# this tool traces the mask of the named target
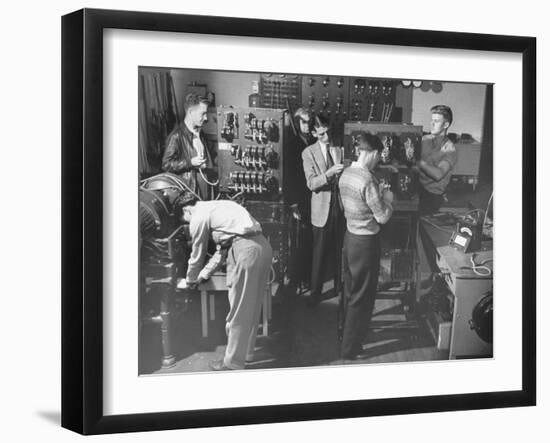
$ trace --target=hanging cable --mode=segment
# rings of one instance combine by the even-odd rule
[[[230,200],[234,200],[238,197],[244,193],[244,191],[241,191],[236,194],[230,197]]]
[[[200,174],[202,178],[208,185],[213,186],[217,186],[219,183],[219,179],[214,182],[210,182],[205,176],[202,170],[203,169],[199,169]]]
[[[147,185],[150,181],[160,179],[165,179],[170,182],[174,183],[174,185],[170,185],[157,188],[158,189],[162,189],[175,188],[183,192],[187,191],[186,190],[196,197],[197,199],[202,201],[202,198],[196,193],[182,180],[174,174],[166,173],[162,173],[155,176],[146,179],[141,181],[141,186],[143,187]]]
[[[478,264],[476,264],[474,259],[475,255],[476,254],[472,254],[472,256],[470,256],[470,262],[472,266],[471,268],[474,273],[479,276],[490,276],[492,273],[492,269],[487,266],[485,266],[486,264],[493,261],[493,259],[488,259]]]
[[[276,275],[273,265],[271,265],[270,270],[272,277],[268,282],[268,284],[272,284],[275,281]]]
[[[492,200],[493,199],[494,191],[492,191],[489,199],[487,204],[487,208],[486,208],[483,222],[482,229],[484,229],[486,224],[488,210]]]

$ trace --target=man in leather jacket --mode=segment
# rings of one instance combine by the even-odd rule
[[[186,96],[184,101],[185,117],[183,123],[179,124],[168,136],[162,163],[162,170],[173,173],[181,177],[197,195],[202,200],[210,200],[209,183],[215,174],[213,159],[205,136],[201,129],[207,118],[208,100],[196,94],[192,93]]]

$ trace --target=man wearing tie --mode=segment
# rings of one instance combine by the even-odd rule
[[[311,289],[311,295],[307,303],[313,307],[321,302],[322,290],[328,261],[337,257],[341,251],[337,251],[339,235],[338,220],[341,215],[337,186],[339,177],[343,170],[342,153],[338,148],[330,147],[329,140],[329,123],[321,116],[315,116],[312,133],[317,142],[305,148],[302,154],[303,165],[307,186],[312,193],[311,198],[311,218],[313,239]],[[339,270],[334,268],[335,280]],[[338,286],[335,281],[335,289]]]
[[[206,99],[194,93],[186,95],[184,103],[185,115],[183,123],[177,126],[168,136],[162,163],[163,170],[177,175],[185,181],[201,200],[209,200],[208,176],[214,181],[214,172],[212,156],[209,151],[207,141],[201,130],[202,126],[207,120],[207,111],[209,103]]]

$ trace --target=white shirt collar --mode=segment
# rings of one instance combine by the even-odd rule
[[[185,125],[189,130],[192,133],[196,136],[199,137],[200,135],[200,128],[196,129],[192,128],[188,125],[187,121],[184,120],[184,123]]]

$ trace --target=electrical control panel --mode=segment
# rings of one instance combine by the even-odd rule
[[[343,125],[344,121],[349,120],[349,77],[339,76],[322,76],[304,75],[302,78],[302,105],[317,115],[322,115],[328,120],[333,143],[337,145],[342,145],[343,135]]]
[[[337,145],[343,145],[344,129],[344,122],[351,121],[374,122],[382,123],[401,122],[403,117],[403,109],[396,106],[396,90],[399,84],[397,80],[359,77],[335,76],[331,75],[261,74],[260,79],[260,97],[259,101],[261,107],[278,109],[295,109],[302,106],[319,115],[323,115],[329,122],[331,133],[332,142]]]
[[[272,247],[273,259],[272,263],[274,274],[273,278],[282,288],[285,275],[288,270],[288,265],[291,252],[291,245],[294,241],[292,238],[294,234],[292,228],[293,228],[291,211],[289,206],[280,202],[270,202],[254,201],[246,200],[244,205],[251,215],[261,224],[263,234],[266,238]]]
[[[265,73],[260,75],[260,106],[263,107],[277,109],[286,109],[290,106],[295,107],[301,106],[301,76],[294,74],[279,74]]]
[[[379,144],[377,148],[381,150],[379,168],[377,175],[381,182],[387,183],[399,199],[409,200],[415,197],[417,193],[418,179],[417,173],[410,167],[420,159],[422,142],[422,126],[417,126],[401,124],[392,124],[361,122],[347,122],[344,126],[344,157],[349,161],[355,159],[356,136],[361,132],[371,133],[376,136]]]
[[[220,106],[218,110],[217,120],[218,126],[217,136],[218,144],[218,166],[220,182],[220,190],[234,195],[238,193],[252,200],[280,200],[284,192],[283,146],[288,125],[288,114],[285,110],[258,108],[236,108],[229,106]]]
[[[396,89],[398,82],[390,80],[352,77],[350,80],[350,97],[349,120],[372,122],[380,122],[384,123],[401,121],[401,110],[395,107],[396,97]]]

